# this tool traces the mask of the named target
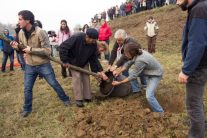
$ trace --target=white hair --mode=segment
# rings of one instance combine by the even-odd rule
[[[115,39],[122,38],[123,40],[127,38],[127,34],[125,30],[121,29],[118,29],[115,33],[114,37]]]

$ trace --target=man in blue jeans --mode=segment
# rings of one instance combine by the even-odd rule
[[[37,52],[44,53],[49,55],[51,54],[49,40],[47,34],[40,28],[34,24],[34,16],[32,12],[27,10],[23,10],[18,13],[19,18],[19,22],[20,28],[22,28],[19,33],[19,43],[28,46],[24,49],[19,49],[21,51],[25,52],[26,56],[25,58],[26,64],[25,68],[24,81],[24,96],[25,100],[24,102],[23,111],[21,114],[22,117],[27,117],[32,110],[32,89],[34,85],[36,79],[38,75],[40,75],[45,78],[45,79],[49,84],[55,91],[57,94],[59,98],[63,102],[65,106],[69,106],[70,105],[69,98],[65,93],[64,91],[60,85],[57,81],[52,67],[50,63],[49,59],[33,55],[32,54],[33,52]],[[17,42],[13,41],[11,44],[13,48],[18,49],[18,44]]]

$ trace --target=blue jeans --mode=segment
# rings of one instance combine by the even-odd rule
[[[55,91],[60,99],[61,100],[64,102],[69,100],[69,97],[67,96],[62,88],[56,79],[53,69],[50,63],[45,63],[47,64],[44,64],[36,66],[31,66],[26,64],[25,68],[24,83],[24,97],[25,99],[23,109],[24,107],[24,111],[29,112],[33,111],[32,110],[32,96],[33,98],[32,90],[36,79],[38,75],[38,74],[45,78],[45,79],[49,84]]]
[[[3,52],[3,56],[2,67],[2,71],[5,71],[7,60],[9,56],[10,59],[10,70],[14,70],[14,52],[10,53]]]
[[[163,108],[161,107],[154,95],[155,95],[155,92],[157,87],[159,83],[162,78],[161,76],[148,76],[147,85],[146,92],[146,96],[147,100],[151,107],[154,112],[164,112]]]
[[[26,64],[22,53],[20,53],[16,52],[17,56],[17,59],[19,63],[21,66],[22,70],[25,70],[25,64]]]
[[[131,80],[130,82],[132,90],[132,92],[139,92],[141,88],[138,83],[137,79],[133,79],[135,80]],[[146,85],[147,85],[146,79],[145,78],[143,74],[142,73],[139,75],[141,84],[145,86]],[[122,73],[122,74],[127,77],[129,76],[128,70],[127,70]]]

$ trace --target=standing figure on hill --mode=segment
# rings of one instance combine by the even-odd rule
[[[13,71],[14,69],[14,50],[9,43],[8,43],[4,41],[3,42],[3,49],[2,47],[3,55],[2,67],[1,71],[4,72],[5,72],[7,60],[9,56],[10,59],[10,71]],[[11,40],[15,40],[14,39],[13,37],[9,35],[9,31],[10,30],[6,29],[4,31],[4,36],[9,39]]]
[[[67,24],[67,21],[63,19],[62,21],[61,19],[60,26],[61,24],[60,29],[57,34],[56,41],[57,42],[59,46],[66,40],[71,36],[71,32]],[[61,65],[61,73],[63,78],[66,78],[67,77],[67,73],[66,68]],[[69,74],[71,77],[71,74],[69,70]]]
[[[90,29],[87,29],[86,33],[81,32],[73,35],[70,38],[63,42],[60,46],[60,58],[64,64],[64,66],[70,68],[70,64],[73,65],[89,70],[89,66],[90,64],[90,69],[94,72],[99,72],[100,76],[105,80],[108,79],[106,75],[104,73],[101,65],[98,59],[98,49],[96,41],[98,38],[98,32],[97,30],[93,28],[88,28]],[[90,80],[89,75],[73,70],[71,70],[72,76],[72,85],[76,101],[76,105],[79,107],[83,107],[84,106],[83,102],[91,102],[92,97],[91,94]]]
[[[156,39],[158,32],[159,27],[158,26],[156,22],[152,16],[151,15],[146,23],[145,27],[144,28],[145,32],[146,31],[148,46],[148,52],[151,53],[155,53]]]
[[[92,20],[92,24],[91,28],[93,28],[97,30],[99,32],[100,27],[98,21],[95,19]]]
[[[129,60],[119,71],[115,71],[112,73],[116,76],[115,77],[122,73],[124,71],[128,69],[129,69],[129,76],[125,79],[121,81],[115,81],[111,84],[115,85],[119,85],[135,79],[142,73],[146,76],[147,76],[147,81],[146,96],[147,100],[151,107],[154,112],[164,112],[163,108],[161,107],[159,103],[155,97],[155,93],[158,85],[161,79],[162,79],[163,71],[162,67],[158,61],[149,53],[146,51],[142,50],[140,45],[137,43],[130,42],[132,43],[127,43],[124,49],[124,54],[127,58]]]
[[[59,98],[63,102],[65,106],[69,106],[70,105],[69,98],[65,93],[61,86],[56,79],[53,68],[52,67],[50,63],[50,60],[44,57],[40,57],[35,55],[32,55],[33,52],[37,52],[44,53],[50,56],[51,52],[51,51],[48,37],[45,31],[44,31],[39,27],[34,24],[34,16],[32,12],[27,10],[23,10],[18,13],[19,19],[19,25],[21,29],[19,32],[19,44],[22,44],[27,47],[23,49],[19,49],[20,51],[24,51],[25,53],[25,59],[26,63],[24,77],[24,102],[23,111],[21,114],[22,117],[26,117],[31,113],[32,109],[32,102],[33,94],[32,90],[35,82],[38,75],[41,75],[49,84],[55,91],[57,94]],[[13,48],[18,49],[18,43],[14,40],[11,44]]]
[[[108,44],[106,45],[109,45],[109,39],[112,34],[111,30],[109,26],[105,20],[103,18],[101,21],[101,25],[99,31],[99,36],[98,37],[99,41],[104,41]],[[108,47],[107,50],[104,54],[105,56],[105,60],[109,61],[110,56],[110,52]]]
[[[205,115],[203,101],[204,92],[205,88],[205,84],[207,81],[207,24],[207,0],[178,0],[177,3],[181,8],[183,10],[188,10],[187,21],[186,21],[183,33],[182,54],[182,61],[183,59],[182,69],[179,75],[178,79],[180,83],[186,84],[186,105],[188,116],[190,117],[191,123],[190,129],[188,135],[189,138],[205,138]]]

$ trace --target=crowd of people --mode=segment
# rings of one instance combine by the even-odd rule
[[[24,71],[24,95],[25,100],[22,113],[20,114],[24,117],[28,116],[32,110],[32,89],[35,81],[38,76],[46,80],[58,95],[60,100],[63,101],[64,105],[69,106],[70,104],[70,99],[56,79],[53,69],[50,63],[49,59],[35,55],[37,52],[59,58],[63,63],[61,66],[61,73],[63,78],[70,76],[72,79],[72,86],[75,97],[76,105],[79,107],[83,107],[85,102],[91,102],[92,99],[89,75],[70,69],[70,65],[74,65],[82,68],[86,70],[90,67],[91,71],[96,72],[103,81],[108,79],[100,62],[102,52],[105,60],[108,65],[107,70],[110,70],[115,76],[122,75],[129,79],[133,93],[137,94],[141,94],[141,86],[146,87],[147,91],[147,98],[154,112],[162,112],[164,111],[154,96],[155,90],[162,75],[162,68],[157,60],[150,54],[142,49],[140,44],[134,39],[128,36],[125,30],[121,29],[117,30],[114,37],[116,39],[112,51],[109,50],[110,38],[112,35],[111,29],[105,20],[101,19],[100,23],[94,19],[91,26],[86,24],[77,32],[72,32],[68,26],[66,20],[60,20],[60,28],[58,32],[50,31],[47,32],[42,29],[42,24],[39,20],[35,20],[32,12],[25,10],[18,13],[19,21],[15,29],[16,35],[13,37],[9,35],[9,31],[5,28],[4,35],[13,42],[9,43],[3,41],[3,55],[2,72],[5,72],[5,67],[7,58],[10,57],[11,62],[10,66],[10,70],[13,71],[14,50],[16,52],[21,61],[20,63],[23,71]],[[146,76],[144,67],[140,69],[140,72],[134,73],[133,78],[131,75],[130,69],[131,64],[127,65],[127,69],[125,66],[132,58],[124,56],[126,47],[137,47],[138,51],[143,51],[148,56],[152,63],[146,66],[147,70],[150,68],[154,69],[153,65],[158,68],[158,72],[160,76],[158,80],[153,82],[147,83],[147,76],[153,75],[148,72]],[[118,66],[126,69],[121,72],[117,73]],[[22,44],[26,46],[26,48],[22,49],[18,47],[18,44]],[[139,76],[142,83],[140,85],[136,79]],[[155,23],[151,16],[148,23]],[[143,29],[152,31],[149,25]],[[119,82],[114,82],[110,85],[119,85]],[[155,86],[148,89],[148,84]],[[138,56],[136,53],[130,56]],[[154,30],[158,29],[157,24]],[[127,54],[132,54],[129,50]],[[150,35],[149,37],[154,37]],[[142,52],[139,53],[140,56]]]
[[[108,19],[111,20],[115,19],[115,18],[127,16],[132,14],[147,10],[151,10],[151,9],[160,7],[171,4],[176,4],[176,0],[126,0],[126,2],[122,2],[119,7],[118,5],[110,7],[107,11],[104,10],[103,12],[95,14],[95,15],[92,19],[92,20],[94,19],[100,22],[102,20],[100,19],[105,19],[105,21],[108,15]]]
[[[20,116],[27,117],[32,111],[32,99],[33,87],[37,77],[40,76],[44,78],[54,90],[65,106],[71,106],[71,100],[57,80],[52,66],[49,59],[34,53],[43,53],[46,55],[59,56],[62,63],[62,76],[67,77],[67,74],[70,74],[72,78],[72,86],[77,107],[84,107],[84,103],[92,101],[90,78],[86,74],[76,70],[70,69],[71,65],[77,66],[86,70],[90,70],[97,73],[97,78],[107,82],[108,77],[105,73],[103,68],[99,60],[101,52],[103,53],[108,64],[106,69],[112,72],[115,77],[122,75],[126,77],[122,80],[118,81],[114,80],[111,85],[118,86],[130,82],[133,93],[140,94],[141,87],[146,87],[146,98],[152,111],[163,114],[164,110],[155,97],[156,90],[163,75],[163,67],[153,55],[156,52],[155,47],[156,39],[159,28],[154,18],[151,15],[143,28],[146,31],[148,44],[148,51],[144,50],[139,42],[132,37],[134,36],[128,36],[124,29],[117,29],[114,35],[115,40],[111,53],[109,50],[110,38],[112,34],[111,30],[105,19],[93,19],[92,26],[86,25],[77,32],[72,34],[67,24],[67,20],[61,20],[60,25],[60,29],[56,35],[53,31],[47,32],[42,29],[42,25],[40,21],[35,20],[34,15],[31,11],[23,10],[18,13],[18,24],[16,30],[16,36],[12,38],[9,34],[9,30],[4,29],[4,36],[12,41],[11,43],[3,42],[3,53],[2,72],[5,72],[5,67],[8,56],[10,59],[10,71],[14,70],[13,65],[14,53],[15,49],[24,63],[22,69],[24,72],[24,101],[23,110]],[[206,0],[186,1],[178,0],[177,3],[183,10],[188,10],[188,16],[186,25],[184,29],[183,42],[182,48],[183,66],[178,78],[179,82],[186,84],[186,101],[187,109],[191,122],[191,127],[189,131],[189,137],[196,137],[203,138],[205,133],[205,121],[203,105],[203,96],[205,84],[207,80],[207,34],[205,30],[207,29],[207,14],[206,10],[207,6]],[[153,0],[145,1],[150,8],[163,5],[166,1]],[[19,47],[19,44],[23,44],[25,48]],[[139,76],[141,84],[136,81]],[[126,5],[130,3],[135,1],[128,1]],[[125,11],[126,15],[131,13]],[[55,46],[58,45],[58,52]]]

